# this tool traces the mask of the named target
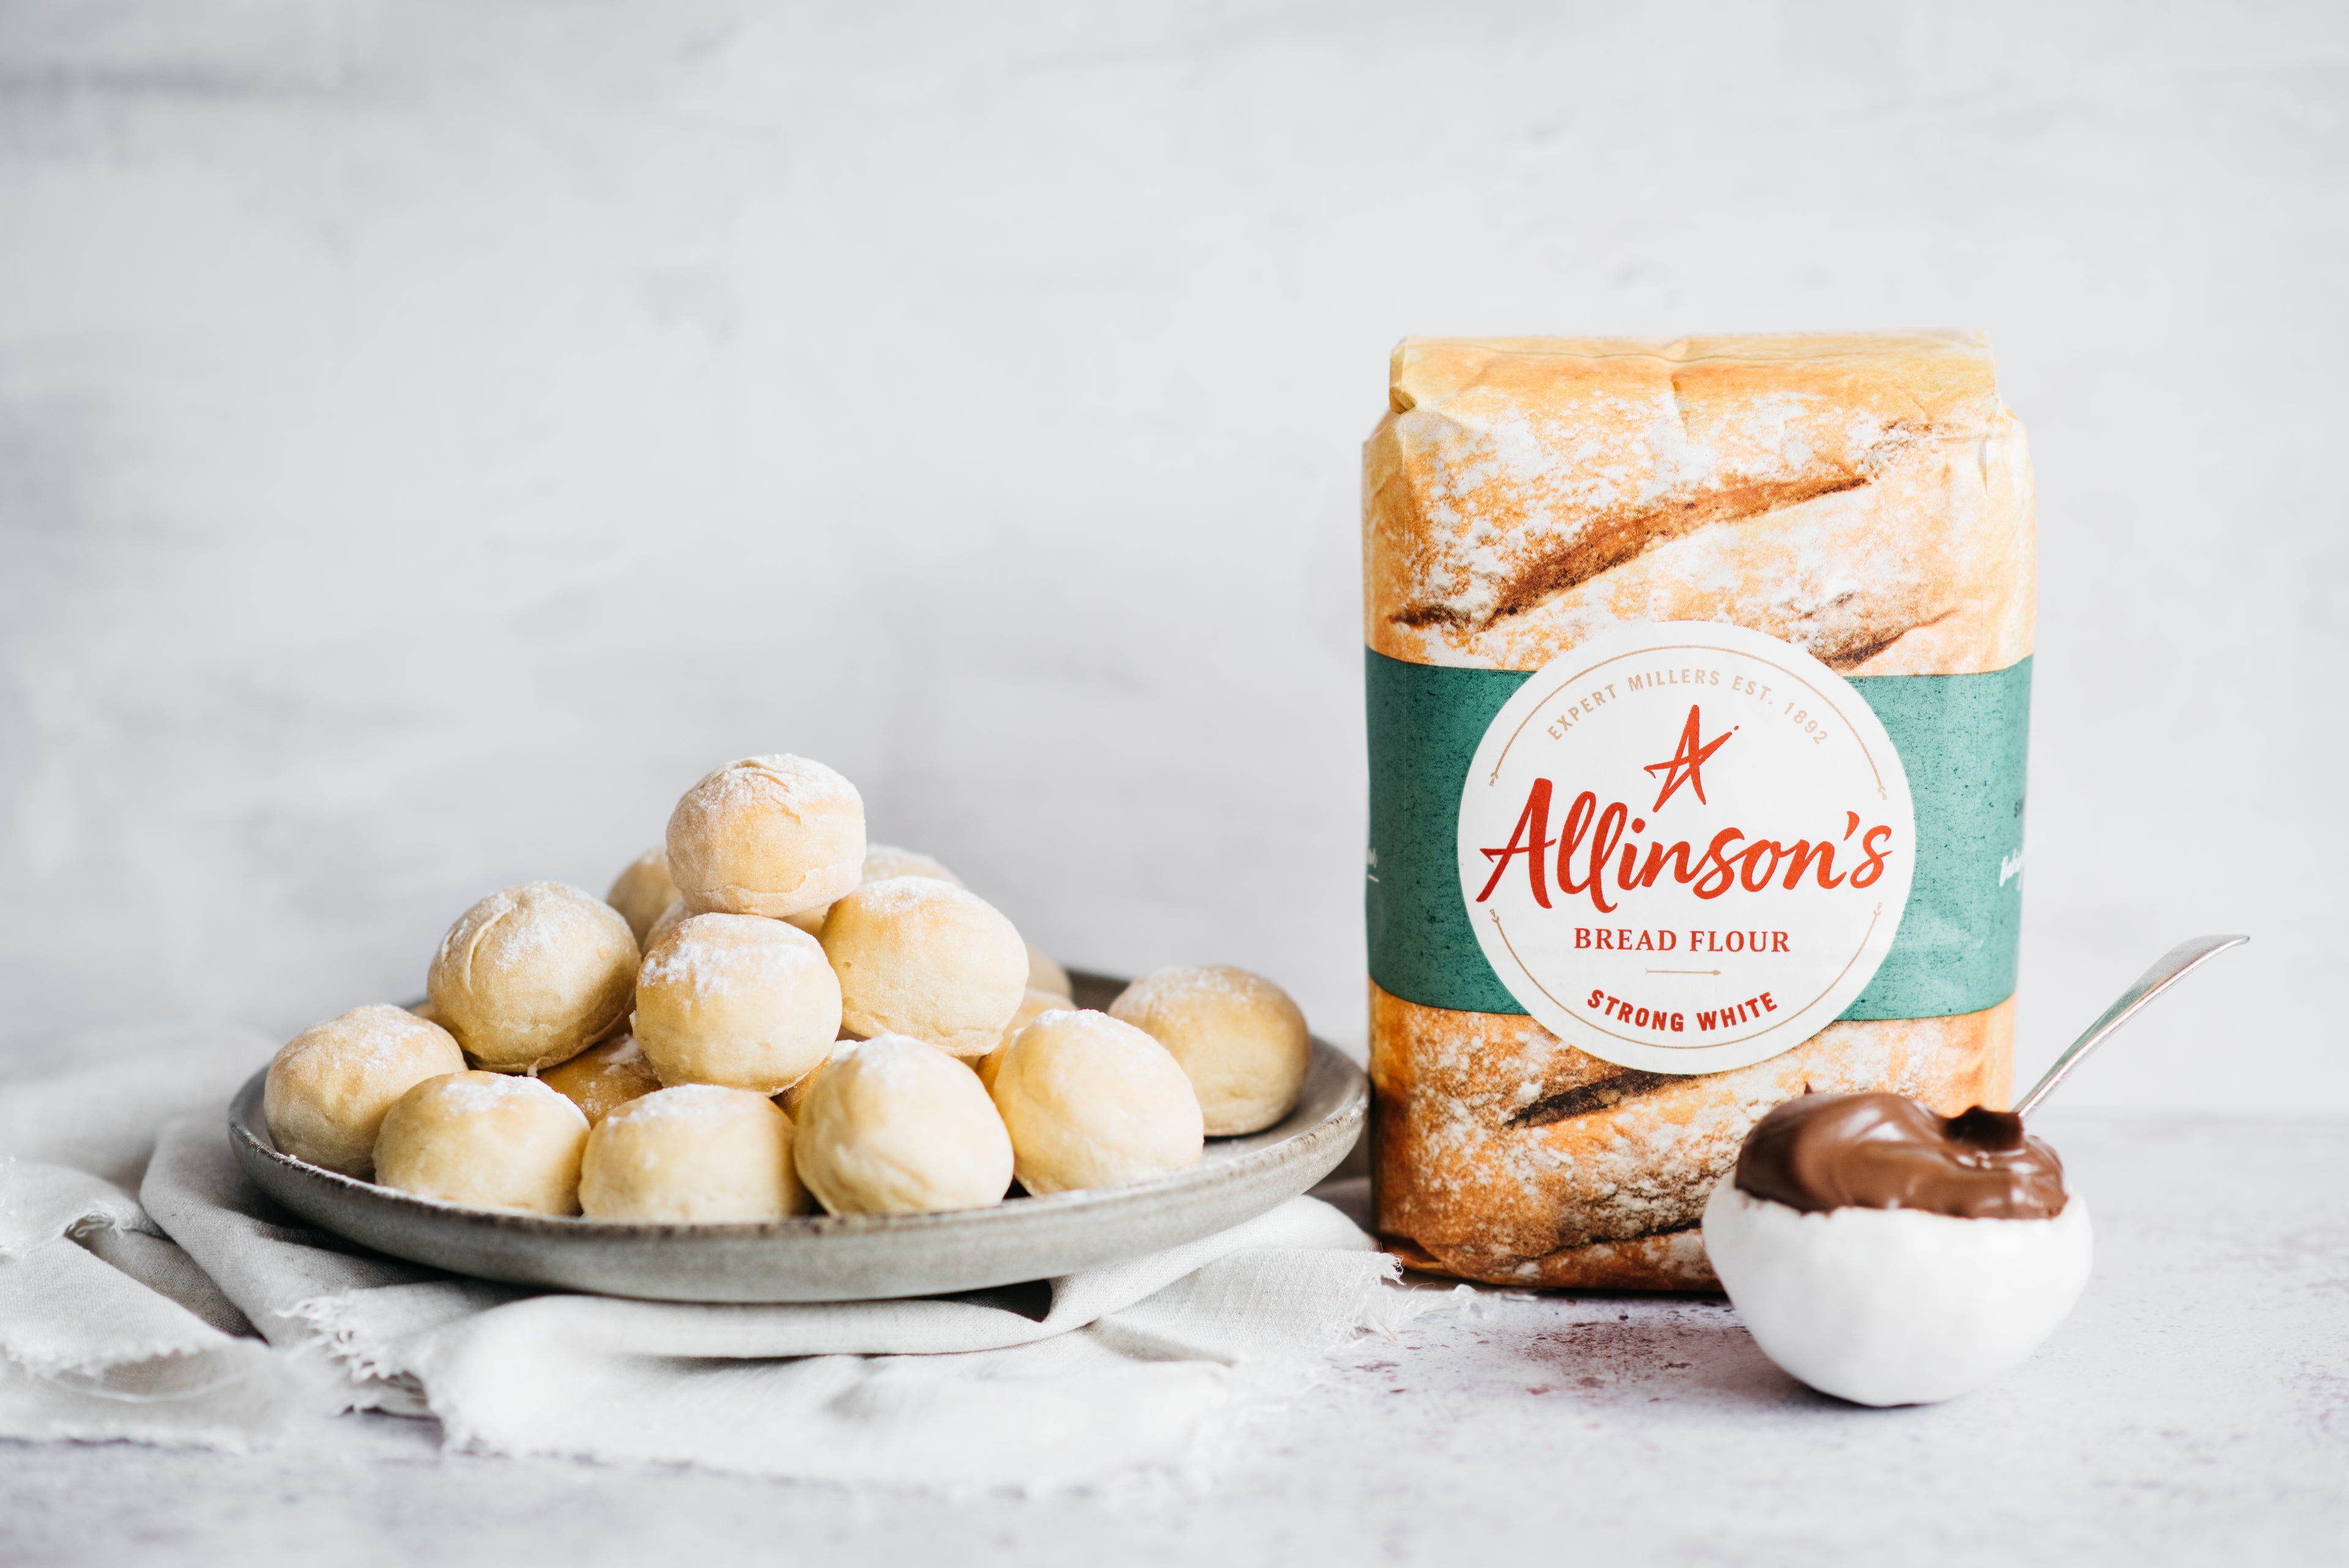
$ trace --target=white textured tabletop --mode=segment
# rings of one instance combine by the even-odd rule
[[[243,1457],[123,1446],[0,1445],[0,1560],[10,1563],[685,1562],[1062,1563],[1459,1562],[1506,1555],[1556,1562],[2016,1563],[2022,1562],[2342,1563],[2349,1550],[2349,1124],[2063,1119],[2045,1124],[2097,1219],[2097,1272],[2075,1315],[2029,1366],[1992,1388],[1941,1407],[1870,1412],[1808,1393],[1776,1372],[1720,1301],[1485,1293],[1467,1311],[1424,1317],[1396,1344],[1363,1341],[1325,1383],[1243,1430],[1204,1491],[1172,1483],[1114,1493],[965,1498],[780,1484],[697,1472],[443,1456],[431,1424],[380,1417],[336,1421],[326,1439]]]

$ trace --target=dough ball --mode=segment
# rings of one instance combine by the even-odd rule
[[[681,898],[671,901],[647,929],[639,945],[641,953],[649,953],[653,948],[688,917],[691,913]]]
[[[579,1192],[583,1210],[590,1220],[669,1223],[717,1223],[768,1220],[807,1211],[812,1208],[793,1168],[793,1127],[771,1099],[750,1091],[696,1083],[669,1088],[630,1101],[598,1122],[587,1139]]]
[[[474,1208],[508,1209],[557,1215],[575,1214],[582,1156],[589,1132],[586,1116],[568,1099],[535,1078],[479,1071],[463,1071],[425,1080],[404,1094],[385,1117],[376,1150],[376,1181],[416,1195]]]
[[[441,1027],[440,1010],[427,1000],[405,1010],[416,1017]]]
[[[1017,1036],[1028,1024],[1045,1012],[1070,1008],[1071,1004],[1067,997],[1031,987],[1024,992],[1019,1007],[1002,1033],[996,1047],[978,1059],[975,1065],[983,1085],[991,1091],[1003,1057]]]
[[[1027,944],[1029,961],[1028,988],[1073,999],[1073,986],[1068,971],[1040,947],[1031,941]]]
[[[923,876],[963,887],[961,879],[932,857],[892,846],[874,844],[868,846],[863,864],[860,885],[899,876]],[[784,917],[791,923],[819,938],[831,906]]]
[[[632,1032],[663,1085],[712,1084],[771,1095],[801,1078],[830,1052],[841,1030],[841,988],[816,940],[779,920],[740,915],[706,914],[688,917],[650,950],[638,975]]]
[[[669,820],[667,846],[672,878],[691,909],[781,918],[823,907],[857,886],[865,850],[864,811],[857,791],[844,777],[818,763],[781,754],[741,760],[710,773],[683,795]]]
[[[991,1093],[1015,1148],[1017,1175],[1029,1192],[1036,1195],[1117,1185],[1164,1175],[1197,1164],[1203,1154],[1204,1131],[1201,1110],[1190,1081],[1172,1055],[1151,1036],[1101,1012],[1056,1010],[1043,1012],[1019,1035],[999,1065]]]
[[[430,1002],[476,1065],[494,1071],[521,1072],[554,1065],[616,1031],[626,1013],[640,954],[626,921],[614,908],[576,888],[554,882],[533,882],[504,889],[476,903],[450,929],[432,961],[427,981]]]
[[[1024,943],[1009,919],[976,896],[954,885],[927,877],[905,877],[866,883],[835,903],[823,931],[823,948],[840,981],[844,1033],[863,1039],[890,1033],[907,1033],[964,1058],[976,1059],[993,1048],[1021,1000],[1028,966]]]
[[[593,1126],[620,1106],[661,1088],[660,1079],[633,1036],[626,1035],[595,1046],[542,1075],[539,1079],[576,1105]]]
[[[831,1053],[819,1064],[775,1098],[786,1113],[796,1122],[801,1115],[806,1097],[829,1064],[857,1043],[854,1041],[837,1041]]]
[[[378,1004],[361,1007],[303,1031],[276,1053],[264,1079],[264,1112],[272,1138],[280,1151],[308,1163],[364,1179],[371,1178],[378,1134],[388,1111],[409,1088],[429,1078],[466,1070],[456,1039],[437,1024],[398,1007]]]
[[[1013,1175],[1013,1147],[988,1096],[968,1066],[924,1042],[900,1034],[882,1034],[855,1044],[827,1064],[802,1105],[795,1136],[800,1178],[826,1210],[835,1214],[921,1212],[985,1207],[1002,1201]]]
[[[860,882],[871,882],[907,876],[917,876],[947,882],[957,887],[965,886],[961,878],[935,858],[927,855],[890,845],[872,844],[868,847],[863,862]]]
[[[1193,1081],[1209,1137],[1257,1132],[1283,1119],[1295,1106],[1310,1065],[1311,1047],[1306,1022],[1297,1005],[1278,986],[1262,977],[1229,965],[1163,969],[1133,981],[1107,1009],[1111,1016],[1147,1032],[1174,1056]]]
[[[667,849],[656,846],[636,858],[618,875],[606,895],[606,901],[623,916],[640,946],[647,944],[651,927],[679,897],[669,874]]]

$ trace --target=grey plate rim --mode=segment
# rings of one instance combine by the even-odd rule
[[[400,1191],[311,1164],[276,1149],[262,1116],[261,1105],[267,1067],[255,1070],[232,1098],[227,1117],[231,1139],[240,1154],[346,1192],[353,1200],[460,1219],[474,1225],[559,1241],[586,1235],[616,1241],[695,1240],[754,1240],[851,1234],[910,1236],[942,1227],[962,1231],[986,1225],[1009,1228],[1029,1215],[1144,1205],[1156,1196],[1224,1184],[1236,1176],[1290,1164],[1306,1147],[1340,1133],[1358,1132],[1368,1116],[1368,1077],[1352,1059],[1316,1036],[1312,1041],[1316,1069],[1340,1065],[1354,1079],[1335,1106],[1319,1120],[1258,1147],[1148,1180],[1051,1195],[1026,1195],[985,1208],[907,1214],[794,1216],[773,1220],[709,1224],[602,1220],[465,1206]],[[1353,1146],[1350,1138],[1331,1160],[1333,1167]]]
[[[812,1215],[762,1221],[704,1225],[596,1220],[468,1207],[407,1194],[311,1165],[277,1151],[261,1114],[265,1066],[242,1085],[227,1115],[233,1157],[263,1193],[312,1225],[376,1252],[463,1276],[533,1287],[655,1301],[750,1304],[905,1299],[949,1294],[1066,1275],[1182,1244],[1244,1222],[1307,1190],[1340,1165],[1365,1131],[1371,1097],[1365,1071],[1348,1055],[1317,1038],[1299,1104],[1284,1120],[1251,1135],[1209,1139],[1201,1163],[1162,1178],[1110,1188],[1014,1199],[980,1209],[904,1215]],[[1126,983],[1114,976],[1070,971],[1079,1006],[1104,1007]]]

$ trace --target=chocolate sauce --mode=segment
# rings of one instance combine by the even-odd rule
[[[1913,1099],[1894,1093],[1806,1095],[1772,1109],[1749,1134],[1742,1147],[1733,1179],[1741,1191],[1812,1213],[1847,1207],[1917,1210],[1964,1218],[2042,1219],[2060,1214],[2066,1202],[2060,1159],[2047,1144],[2024,1133],[2019,1116],[1976,1106],[1955,1117],[1942,1117]]]

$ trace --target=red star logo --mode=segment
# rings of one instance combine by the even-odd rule
[[[1684,782],[1693,788],[1701,803],[1707,803],[1701,775],[1701,767],[1735,732],[1736,726],[1708,742],[1702,739],[1699,707],[1692,705],[1674,755],[1667,761],[1647,765],[1643,771],[1666,775],[1651,813],[1657,812]]]

